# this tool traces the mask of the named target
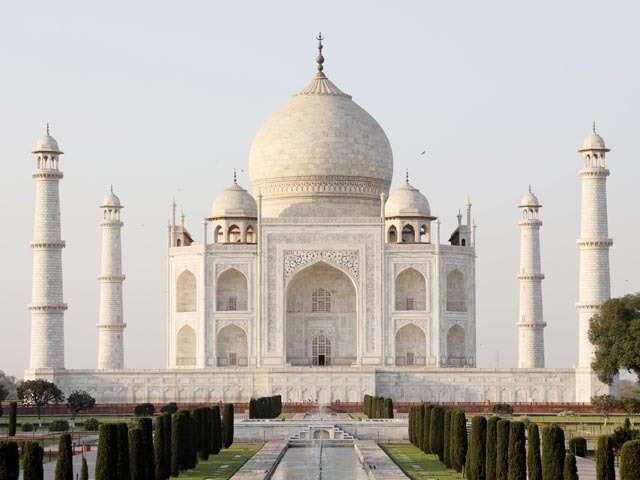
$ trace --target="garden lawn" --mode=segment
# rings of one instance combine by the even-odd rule
[[[259,443],[252,444],[246,443],[234,444],[228,449],[222,449],[218,455],[211,455],[208,461],[200,461],[195,469],[180,474],[179,480],[202,480],[206,479],[217,480],[227,480],[248,460],[262,448],[263,444]]]
[[[409,443],[381,444],[379,445],[402,470],[407,475],[412,479],[456,480],[463,479],[462,475],[446,467],[441,463],[436,455],[426,454],[411,444]]]

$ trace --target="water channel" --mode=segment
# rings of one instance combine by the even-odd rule
[[[316,446],[288,448],[271,478],[273,480],[343,480],[347,479],[360,480],[366,480],[368,477],[359,459],[353,446],[323,446],[321,442]]]

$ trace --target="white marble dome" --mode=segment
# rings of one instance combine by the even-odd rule
[[[32,153],[44,152],[57,153],[62,153],[56,140],[49,134],[47,128],[47,132],[38,140],[35,148]]]
[[[579,151],[597,150],[602,151],[607,151],[610,149],[607,149],[603,138],[597,133],[594,126],[593,130],[587,135],[583,141],[581,149]]]
[[[118,196],[114,194],[113,189],[111,188],[104,198],[101,204],[101,207],[121,207],[121,203],[119,198]]]
[[[212,205],[211,218],[257,218],[257,208],[256,201],[249,192],[243,188],[235,181],[230,186],[218,195]]]
[[[426,197],[416,188],[411,185],[406,181],[398,188],[392,191],[385,205],[385,217],[389,218],[404,217],[431,217],[431,212],[429,203]]]
[[[264,216],[333,216],[342,211],[348,216],[379,215],[380,193],[388,193],[393,171],[393,156],[387,136],[376,120],[331,82],[322,71],[318,71],[311,83],[299,93],[291,97],[287,103],[267,120],[259,130],[251,147],[249,166],[254,191],[263,193]]]
[[[529,191],[521,198],[519,203],[519,207],[539,207],[541,206],[539,202],[539,200],[536,195],[532,193],[531,189],[529,189]]]

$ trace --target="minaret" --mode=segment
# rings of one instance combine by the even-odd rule
[[[594,350],[588,338],[590,319],[610,297],[609,249],[613,243],[608,234],[608,225],[606,180],[610,173],[606,165],[606,154],[609,150],[601,136],[597,134],[594,122],[593,130],[585,139],[579,151],[582,157],[582,167],[579,172],[581,183],[581,206],[580,237],[578,241],[580,255],[579,266],[579,296],[577,306],[579,321],[579,351],[578,368],[589,369],[594,356]]]
[[[36,169],[32,176],[36,185],[35,209],[33,239],[31,246],[33,254],[32,299],[30,306],[31,319],[30,372],[45,369],[64,369],[64,311],[68,308],[63,299],[62,250],[66,244],[61,238],[59,182],[64,176],[59,169],[59,157],[62,153],[57,142],[49,133],[49,128],[47,124],[46,134],[42,136],[33,152],[36,159]]]
[[[98,278],[100,285],[100,299],[98,333],[98,369],[116,370],[124,368],[123,332],[126,325],[123,320],[122,283],[125,277],[122,273],[121,236],[121,231],[123,224],[120,218],[120,211],[123,207],[120,201],[111,188],[110,192],[105,197],[100,207],[103,213],[101,224],[102,236],[101,272]]]
[[[542,290],[541,286],[544,276],[541,272],[540,239],[539,232],[542,223],[539,218],[540,203],[529,187],[528,193],[523,196],[518,206],[520,210],[520,268],[518,276],[520,284],[519,315],[517,324],[519,341],[518,348],[518,368],[545,368],[544,339],[543,331],[546,324],[543,319]]]

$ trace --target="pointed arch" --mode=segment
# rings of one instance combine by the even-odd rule
[[[397,241],[397,231],[396,227],[392,225],[388,230],[387,237],[388,244],[389,243],[396,243]]]
[[[219,331],[217,335],[217,362],[218,366],[248,366],[248,349],[247,336],[244,330],[236,325],[231,324],[226,326]]]
[[[466,350],[465,345],[465,330],[459,325],[453,325],[449,330],[447,334],[447,362],[448,366],[465,366],[465,355]]]
[[[448,273],[447,278],[446,308],[448,311],[461,312],[467,312],[467,307],[464,274],[459,269],[455,269]]]
[[[176,288],[176,308],[177,312],[193,312],[197,311],[197,283],[195,275],[190,270],[185,270],[178,276]]]
[[[402,242],[405,243],[411,243],[415,242],[416,238],[416,236],[415,231],[413,226],[409,224],[406,224],[402,229]]]
[[[426,353],[426,336],[421,328],[413,324],[407,324],[398,330],[395,337],[395,343],[396,365],[404,365],[408,366],[417,365],[425,365]]]
[[[236,225],[234,224],[229,227],[228,232],[228,242],[231,243],[238,243],[242,242],[242,236],[240,228]]]
[[[229,268],[218,276],[216,284],[216,311],[248,311],[248,292],[247,279],[243,273],[234,268]]]
[[[252,225],[249,225],[246,230],[246,243],[256,243],[256,237],[254,229]]]
[[[196,362],[196,335],[194,329],[186,324],[178,332],[176,338],[176,366],[195,366]]]
[[[424,275],[413,268],[409,267],[401,271],[397,276],[395,282],[395,311],[413,311],[418,310],[423,312],[426,308],[426,281]]]

